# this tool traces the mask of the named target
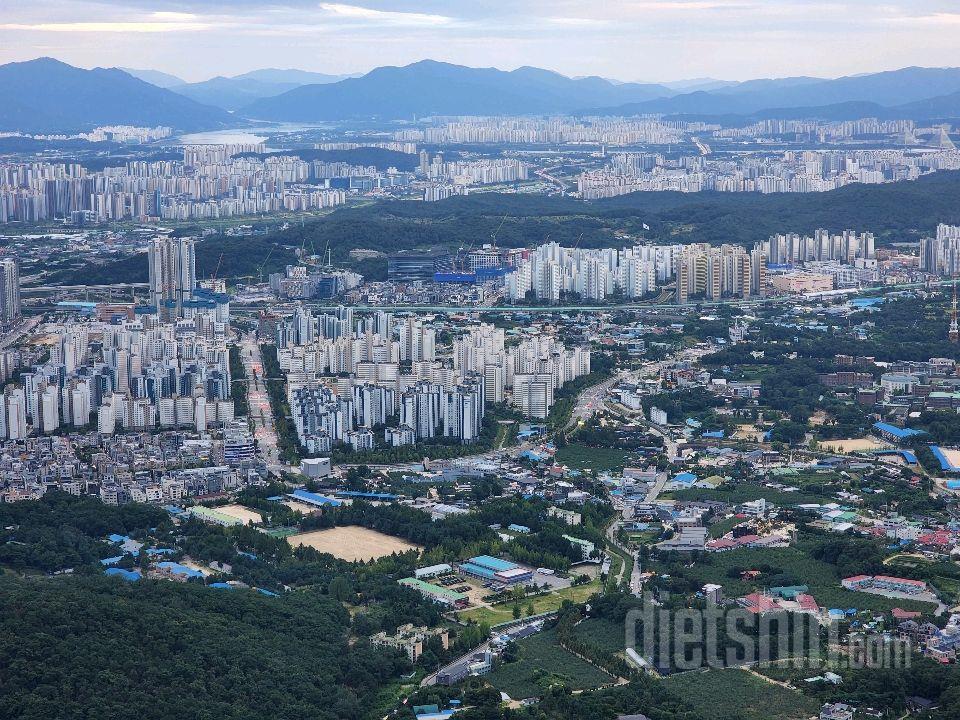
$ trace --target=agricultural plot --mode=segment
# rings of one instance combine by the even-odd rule
[[[801,720],[818,714],[820,703],[814,699],[756,676],[747,671],[738,669],[726,669],[686,673],[670,676],[662,682],[679,697],[688,701],[701,715],[718,720]]]
[[[758,588],[756,583],[744,580],[735,574],[731,575],[735,569],[745,570],[763,566],[774,568],[781,574],[789,576],[793,584],[806,584],[820,607],[835,608],[858,608],[864,610],[888,611],[895,607],[931,612],[935,607],[929,603],[890,598],[847,590],[840,585],[840,578],[834,566],[811,557],[800,549],[791,547],[766,549],[748,548],[712,554],[692,566],[683,569],[684,576],[695,580],[699,584],[714,583],[723,585],[726,597],[736,597],[746,595]]]
[[[780,506],[787,507],[801,504],[830,502],[823,496],[800,490],[796,492],[787,492],[755,483],[741,483],[734,485],[726,485],[716,489],[700,488],[693,488],[673,491],[669,494],[677,500],[706,500],[740,504],[761,498]],[[794,482],[794,478],[784,478],[784,484],[790,484]]]
[[[600,618],[588,618],[574,627],[572,633],[581,641],[595,648],[603,655],[614,655],[625,652],[625,628],[623,623]]]
[[[555,455],[555,462],[566,465],[574,469],[580,470],[589,469],[599,472],[622,468],[627,464],[631,455],[627,451],[610,448],[597,448],[574,444],[558,449]]]
[[[594,594],[601,590],[599,581],[595,581],[589,583],[563,588],[545,595],[527,598],[519,602],[520,609],[525,615],[529,604],[533,605],[534,615],[557,610],[566,599],[576,604],[585,602]],[[487,623],[494,625],[514,620],[513,611],[514,603],[508,602],[496,605],[473,608],[460,613],[460,617],[465,620],[473,620],[479,623]]]
[[[573,690],[594,688],[615,682],[613,677],[569,652],[559,645],[554,630],[547,630],[519,641],[519,658],[516,662],[502,664],[486,677],[495,688],[515,699],[541,696],[552,686],[563,685]]]

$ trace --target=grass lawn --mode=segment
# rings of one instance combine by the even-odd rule
[[[769,549],[749,548],[709,554],[692,566],[683,569],[683,576],[697,580],[698,584],[715,583],[724,586],[725,597],[739,597],[762,588],[751,582],[726,575],[730,568],[749,569],[761,565],[768,565],[794,577],[797,583],[808,585],[812,594],[820,606],[830,608],[858,608],[864,610],[888,611],[894,607],[931,612],[935,609],[935,605],[916,601],[886,598],[878,595],[847,590],[840,585],[840,578],[834,566],[811,557],[801,549],[790,547]],[[659,571],[664,570],[655,563],[653,567]]]
[[[679,697],[688,701],[701,715],[718,720],[799,720],[817,715],[820,708],[819,701],[794,691],[766,681],[739,668],[677,674],[663,680],[664,684]]]
[[[585,602],[594,594],[602,590],[599,581],[595,580],[586,584],[568,587],[549,594],[525,599],[518,604],[525,615],[528,604],[532,603],[534,608],[534,614],[549,612],[559,609],[565,599],[577,604]],[[461,612],[460,617],[465,620],[474,620],[479,623],[486,622],[493,625],[514,620],[513,611],[514,603],[509,602],[487,607],[479,607]]]
[[[613,448],[597,448],[576,444],[572,444],[565,447],[558,449],[555,455],[555,462],[566,465],[574,469],[580,470],[589,469],[599,472],[623,468],[633,455],[627,451]]]
[[[551,686],[561,684],[573,690],[593,688],[614,682],[610,675],[573,655],[558,644],[554,630],[547,630],[519,641],[519,658],[516,662],[502,664],[485,677],[492,686],[516,699],[540,696]]]

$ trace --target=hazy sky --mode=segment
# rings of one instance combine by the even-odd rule
[[[49,55],[79,66],[123,66],[164,70],[193,81],[219,74],[236,74],[263,67],[293,67],[329,73],[361,72],[380,65],[400,65],[426,58],[510,69],[526,64],[553,69],[568,75],[596,74],[619,79],[665,81],[704,76],[727,79],[797,75],[838,76],[914,65],[937,66],[960,65],[960,0],[859,0],[839,2],[812,0],[384,0],[325,2],[295,0],[0,0],[0,63]]]

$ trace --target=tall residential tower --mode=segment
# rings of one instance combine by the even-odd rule
[[[21,318],[20,279],[17,260],[10,258],[0,259],[0,325],[6,328],[18,322]]]
[[[183,316],[184,303],[190,300],[196,283],[195,242],[190,238],[163,238],[153,238],[148,249],[150,303],[156,307],[161,318],[168,320],[175,319]]]

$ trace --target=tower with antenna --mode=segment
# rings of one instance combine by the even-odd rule
[[[957,343],[960,338],[960,328],[958,328],[957,305],[957,293],[956,278],[954,277],[952,285],[953,285],[953,293],[951,309],[951,319],[948,332],[948,337],[951,343]]]

